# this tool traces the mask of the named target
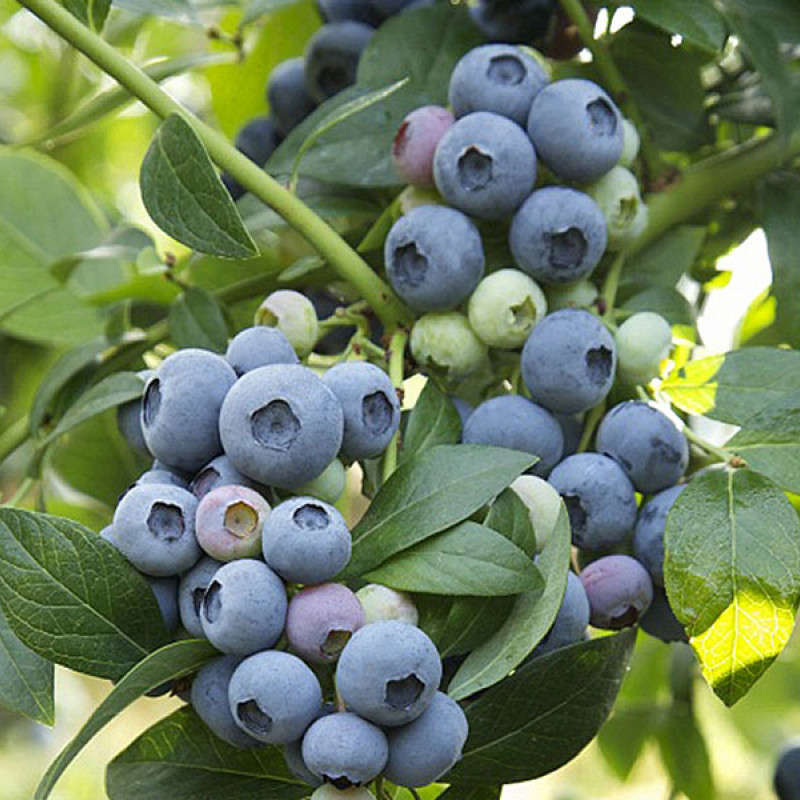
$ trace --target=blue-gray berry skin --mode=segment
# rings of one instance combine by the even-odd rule
[[[300,365],[279,364],[258,368],[242,376],[228,394],[222,407],[219,422],[220,433],[225,452],[236,467],[249,478],[264,484],[286,489],[292,489],[312,480],[322,473],[338,453],[342,442],[344,420],[341,406],[335,395],[313,371]]]
[[[653,598],[649,608],[640,619],[640,627],[648,634],[666,643],[677,642],[688,642],[688,637],[684,628],[678,620],[669,604],[664,587],[653,585]]]
[[[450,396],[449,398],[458,413],[462,427],[462,431],[466,424],[474,409],[469,403],[461,398],[454,396]]]
[[[228,655],[215,658],[201,668],[192,682],[190,698],[191,705],[212,732],[221,739],[236,747],[247,749],[260,746],[261,743],[244,732],[236,723],[231,713],[228,692],[232,674],[241,661],[240,657]]]
[[[475,408],[463,428],[462,441],[466,443],[490,445],[523,451],[536,455],[540,459],[530,471],[537,476],[546,477],[554,466],[561,460],[564,441],[561,426],[551,413],[520,395],[505,395],[489,399]]]
[[[437,189],[449,204],[470,215],[487,220],[499,220],[511,215],[532,191],[536,176],[536,156],[533,145],[520,127],[506,117],[486,111],[478,111],[458,119],[438,142],[434,157],[434,181]]]
[[[584,423],[582,417],[571,414],[565,414],[555,413],[554,416],[561,426],[564,439],[564,445],[563,456],[564,458],[577,452],[578,447],[583,433]]]
[[[354,634],[340,655],[336,673],[337,688],[347,708],[372,722],[385,727],[393,727],[406,724],[419,716],[430,704],[441,680],[442,666],[436,647],[426,634],[417,627],[399,621],[392,620],[369,623]]]
[[[584,569],[580,577],[587,594],[591,610],[591,625],[599,628],[615,630],[634,625],[646,611],[651,603],[653,595],[653,586],[647,571],[636,559],[625,555],[610,555],[601,558],[593,562]]]
[[[685,471],[689,461],[689,450],[687,438],[666,415],[646,403],[638,401],[627,401],[617,405],[608,412],[599,425],[596,437],[596,449],[617,461],[625,471],[638,491],[648,494],[659,492],[676,484]]]
[[[263,562],[253,559],[239,559],[223,566],[215,573],[206,590],[200,614],[202,626],[206,637],[215,647],[223,652],[238,655],[247,655],[273,646],[282,634],[286,618],[287,602],[285,587],[279,577]]]
[[[376,8],[367,0],[316,0],[316,4],[320,14],[325,22],[354,21],[376,27],[380,24],[381,19]]]
[[[449,87],[449,100],[455,115],[459,118],[476,111],[487,111],[502,115],[525,127],[534,97],[548,82],[548,77],[539,63],[519,48],[504,44],[489,44],[474,48],[464,55],[457,64],[451,76]]]
[[[579,183],[589,183],[598,179],[617,164],[623,149],[623,127],[621,114],[608,94],[594,82],[581,79],[568,79],[554,82],[543,88],[534,98],[528,120],[528,132],[543,163],[561,178]]]
[[[564,597],[555,620],[552,626],[545,637],[533,652],[535,656],[542,655],[583,640],[590,620],[590,607],[588,597],[580,579],[574,573],[569,572],[567,578],[567,584]]]
[[[573,544],[583,550],[594,551],[606,550],[623,542],[629,535],[635,523],[637,509],[634,487],[618,464],[606,456],[595,453],[581,453],[569,457],[554,468],[549,477],[549,483],[557,490],[564,500],[570,520]]]
[[[416,311],[435,311],[455,308],[472,293],[484,275],[485,261],[482,240],[478,230],[468,217],[454,209],[435,205],[425,205],[416,208],[395,222],[388,235],[385,244],[385,257],[386,271],[393,288],[404,301]]]
[[[263,166],[280,143],[281,137],[271,117],[263,115],[254,118],[245,124],[238,132],[234,143],[236,148],[250,160],[259,166]],[[234,200],[237,200],[246,193],[246,189],[237,181],[229,175],[224,173],[221,179]]]
[[[239,332],[230,342],[225,357],[238,377],[256,368],[273,364],[299,364],[298,356],[286,336],[276,328],[261,325],[257,325]]]
[[[266,97],[275,126],[280,135],[285,137],[316,108],[317,104],[308,92],[305,80],[305,63],[303,58],[298,57],[283,61],[274,68],[269,77],[266,90]]]
[[[555,0],[516,0],[516,2],[497,2],[497,0],[477,0],[476,4],[470,4],[469,8],[470,16],[485,37],[491,41],[505,43],[511,42],[528,44],[545,36],[549,30],[552,16],[556,5]]]
[[[302,496],[289,499],[273,508],[266,520],[262,536],[264,558],[271,568],[286,581],[304,584],[318,584],[330,579],[348,564],[351,553],[351,536],[345,520],[336,508],[316,498]]]
[[[283,746],[283,755],[287,766],[292,774],[300,780],[314,788],[322,785],[323,781],[309,770],[302,757],[302,739],[292,742]]]
[[[369,5],[373,7],[382,19],[387,19],[400,13],[407,8],[415,4],[416,0],[368,0]]]
[[[419,788],[434,782],[443,776],[460,760],[469,730],[466,716],[458,704],[444,693],[436,692],[429,707],[422,715],[407,725],[388,731],[389,756],[384,775],[391,782],[404,787]]]
[[[633,554],[647,569],[655,585],[664,587],[664,535],[667,516],[677,498],[686,487],[685,484],[672,487],[660,492],[650,499],[639,511],[633,538]]]
[[[164,577],[177,575],[191,568],[199,559],[202,553],[195,536],[195,519],[197,500],[191,493],[178,487],[159,484],[148,484],[133,487],[121,500],[114,513],[114,539],[119,550],[140,572],[155,577]]]
[[[185,349],[172,354],[164,360],[146,386],[142,403],[142,425],[148,448],[156,458],[171,467],[190,472],[194,472],[222,452],[218,428],[220,408],[226,395],[236,380],[236,375],[224,358],[208,351],[196,349]]]
[[[509,242],[514,259],[521,269],[538,281],[549,284],[572,283],[591,274],[601,259],[607,244],[606,222],[600,209],[593,199],[580,191],[565,187],[549,186],[533,192],[514,215],[509,235]]]
[[[145,441],[141,423],[141,409],[142,399],[138,398],[118,406],[116,414],[118,427],[120,432],[134,450],[145,455],[151,455]],[[152,376],[153,370],[143,370],[137,373],[144,383]]]
[[[321,102],[337,94],[355,83],[357,68],[360,57],[374,33],[374,28],[367,24],[348,20],[328,23],[319,28],[310,39],[305,52],[305,82],[309,94],[316,102]]]
[[[116,548],[116,544],[114,538],[114,528],[113,523],[108,525],[107,525],[98,532],[99,536],[111,544]]]
[[[523,378],[533,400],[549,410],[559,413],[579,413],[593,407],[606,397],[613,384],[616,368],[616,347],[612,336],[599,319],[590,313],[580,309],[563,309],[547,315],[533,330],[522,349],[521,363]]]
[[[800,800],[800,747],[795,746],[787,749],[781,755],[776,766],[773,781],[774,787],[778,800]]]
[[[296,741],[302,737],[312,722],[319,717],[322,711],[322,693],[319,682],[312,670],[297,657],[280,651],[267,650],[248,657],[234,671],[229,688],[229,700],[231,712],[237,725],[246,733],[264,743],[282,745]]]
[[[341,404],[344,415],[344,429],[342,452],[347,459],[354,460],[378,457],[388,445],[400,425],[400,404],[394,386],[386,373],[375,365],[361,361],[350,361],[336,365],[324,374],[323,381],[334,393]]]
[[[339,712],[319,719],[312,723],[303,738],[302,747],[303,760],[311,772],[340,789],[367,783],[379,775],[386,764],[388,756],[387,736],[380,728],[357,715],[349,712]]]
[[[211,491],[218,488],[231,485],[244,486],[259,491],[263,491],[263,487],[240,472],[226,455],[221,455],[214,459],[196,474],[189,487],[193,494],[200,500]]]
[[[178,577],[164,577],[158,578],[145,576],[156,599],[166,630],[171,633],[177,628],[179,620],[178,599],[177,595],[178,589]]]
[[[218,569],[222,567],[222,563],[208,556],[204,556],[195,566],[181,576],[178,588],[178,605],[181,623],[185,630],[194,638],[205,638],[200,616],[205,592]]]

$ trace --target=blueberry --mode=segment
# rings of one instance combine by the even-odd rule
[[[253,559],[239,559],[221,567],[215,574],[208,585],[203,600],[200,617],[204,633],[210,642],[222,652],[239,655],[247,655],[273,646],[281,635],[286,620],[287,602],[285,588],[279,577],[263,562]]]
[[[344,415],[344,429],[342,452],[347,459],[354,460],[377,457],[383,452],[400,426],[400,404],[394,386],[386,373],[377,366],[361,361],[351,361],[335,365],[324,374],[323,380],[336,396],[341,404]]]
[[[194,473],[221,452],[218,424],[220,408],[227,393],[236,380],[235,372],[222,357],[207,351],[196,349],[185,349],[168,356],[161,364],[146,385],[142,403],[142,425],[148,448],[156,458],[171,467]]]
[[[303,739],[302,746],[303,760],[311,772],[337,787],[342,789],[369,782],[379,775],[386,764],[388,756],[387,735],[378,727],[353,713],[343,712],[323,717],[311,724]]]
[[[346,706],[371,722],[388,727],[403,725],[418,717],[430,704],[441,680],[442,667],[438,652],[430,638],[417,627],[391,619],[366,625],[354,634],[341,653],[336,671],[337,688]]]
[[[783,751],[775,768],[774,779],[774,787],[778,800],[800,800],[800,747],[792,747]]]
[[[114,513],[114,540],[119,551],[142,573],[155,577],[164,577],[177,575],[191,568],[199,559],[202,552],[195,537],[195,516],[197,505],[196,498],[187,491],[177,487],[158,484],[149,484],[134,487],[122,498]]]
[[[445,694],[436,691],[428,708],[417,718],[409,724],[388,731],[389,755],[384,773],[387,779],[396,785],[415,788],[426,786],[442,777],[460,760],[469,729],[465,714],[457,703]]]
[[[461,212],[443,206],[425,205],[416,208],[396,221],[385,240],[385,257],[386,271],[393,288],[404,301],[416,311],[430,311],[454,308],[470,295],[483,277],[485,262],[481,236],[474,224]]]
[[[596,450],[618,461],[638,491],[649,494],[659,492],[677,483],[688,465],[689,451],[687,439],[669,417],[646,403],[638,401],[629,401],[616,405],[605,415],[598,428],[596,436]]]
[[[552,626],[545,637],[534,651],[534,655],[539,656],[584,640],[590,619],[590,607],[588,597],[581,581],[574,573],[569,572],[567,578],[567,584],[564,597],[555,620]]]
[[[280,143],[281,137],[271,117],[267,116],[258,116],[247,123],[241,128],[235,139],[235,147],[250,160],[260,167],[264,166],[271,155]],[[222,181],[235,201],[245,194],[246,189],[233,178],[227,174],[223,174]]]
[[[469,299],[468,314],[470,325],[479,337],[490,347],[498,349],[514,349],[522,346],[533,328],[547,312],[547,301],[541,289],[530,277],[516,269],[507,268],[496,271],[482,279]]]
[[[178,577],[164,577],[158,578],[145,576],[156,599],[166,630],[170,633],[174,632],[178,625],[179,620],[178,599]]]
[[[204,496],[198,505],[196,517],[196,534],[198,542],[205,553],[222,562],[226,562],[241,558],[255,558],[261,554],[262,546],[261,536],[264,523],[271,507],[258,492],[244,486],[230,485],[216,488]]]
[[[555,0],[497,0],[479,0],[468,8],[474,22],[486,38],[492,41],[500,42],[529,43],[545,36],[548,32],[556,5]]]
[[[407,183],[423,187],[433,186],[433,161],[436,148],[443,135],[447,132],[454,122],[453,114],[442,106],[429,105],[412,110],[403,120],[394,138],[392,152],[392,162],[398,176]]]
[[[261,744],[241,730],[232,716],[228,696],[230,681],[234,671],[241,661],[239,657],[230,655],[217,657],[202,667],[193,680],[191,688],[190,701],[195,711],[214,734],[233,746],[241,748],[255,748]]]
[[[344,647],[355,631],[365,624],[364,612],[356,596],[344,585],[329,583],[303,589],[291,599],[287,613],[286,632],[290,648],[307,662],[324,664],[336,661]]]
[[[252,479],[264,484],[289,489],[297,487],[319,476],[336,456],[341,446],[344,424],[342,408],[336,396],[313,371],[299,365],[270,365],[249,372],[239,379],[226,398],[220,414],[219,424],[221,437],[226,454],[240,471]]]
[[[532,191],[536,176],[536,154],[529,139],[520,127],[505,117],[480,110],[458,119],[439,141],[434,158],[434,180],[437,189],[449,204],[470,215],[489,220],[499,220],[512,214]]]
[[[688,642],[688,637],[685,630],[676,617],[669,604],[665,591],[661,586],[653,585],[653,598],[650,606],[640,620],[640,627],[649,635],[659,639],[665,643],[678,642]]]
[[[596,182],[587,187],[586,193],[595,200],[606,221],[608,237],[608,244],[611,249],[618,250],[639,234],[637,219],[643,202],[636,177],[625,167],[615,166]]]
[[[236,668],[230,681],[229,694],[230,708],[237,725],[246,733],[264,743],[283,745],[300,739],[314,720],[319,717],[322,709],[322,694],[319,682],[311,669],[295,656],[284,652],[268,650],[248,657]]]
[[[649,383],[651,379],[658,376],[661,361],[668,357],[672,346],[672,329],[670,323],[660,315],[653,312],[641,312],[631,316],[621,324],[615,335],[618,357],[618,371],[621,378],[631,385]]]
[[[564,448],[562,457],[566,457],[577,452],[584,429],[584,420],[580,415],[562,414],[555,413],[554,416],[560,424],[564,438]]]
[[[626,555],[610,555],[601,558],[593,562],[584,569],[580,577],[589,600],[591,611],[591,625],[599,628],[615,630],[634,625],[650,606],[653,594],[653,587],[648,573],[638,561]]]
[[[375,796],[370,791],[364,787],[352,787],[341,791],[331,784],[324,784],[317,788],[311,796],[311,800],[375,800]]]
[[[329,504],[311,497],[295,497],[281,503],[273,509],[266,522],[263,533],[263,550],[265,559],[272,569],[287,581],[305,584],[316,584],[329,580],[349,562],[351,551],[351,537],[345,521],[339,511]]]
[[[186,631],[194,638],[205,638],[200,615],[205,591],[222,563],[206,556],[200,559],[195,566],[181,576],[178,591],[178,603],[181,623]]]
[[[275,327],[285,336],[299,356],[306,356],[311,352],[319,336],[318,319],[313,305],[309,299],[299,292],[291,290],[280,290],[273,292],[264,299],[256,312],[255,321],[257,325]],[[291,363],[284,359],[279,363]]]
[[[190,490],[200,501],[211,491],[220,487],[232,485],[244,486],[259,491],[259,485],[245,476],[235,467],[227,456],[223,455],[217,457],[199,471],[191,482]]]
[[[116,547],[114,539],[114,528],[113,523],[102,528],[98,533],[99,536],[111,544]]]
[[[667,516],[677,498],[687,485],[678,485],[660,492],[650,499],[639,512],[636,524],[633,540],[633,554],[645,567],[648,571],[654,584],[663,587],[664,583],[663,563],[664,559],[664,533]]]
[[[415,4],[415,0],[368,0],[369,5],[375,9],[382,19],[387,19],[402,12],[406,8]]]
[[[467,317],[458,311],[428,313],[419,318],[412,329],[410,340],[410,349],[414,358],[421,368],[450,380],[462,378],[475,372],[487,363],[488,353],[486,345],[475,333],[469,324]]]
[[[356,596],[361,604],[365,617],[365,624],[386,620],[396,620],[417,626],[419,615],[411,596],[379,584],[369,584],[356,591]]]
[[[381,20],[377,10],[369,0],[316,0],[316,4],[321,16],[325,22],[355,21],[376,27],[380,24]]]
[[[462,430],[474,409],[469,403],[460,397],[450,396],[449,398],[458,413],[461,422]]]
[[[599,293],[598,289],[591,281],[585,279],[569,284],[548,284],[545,289],[548,306],[551,312],[566,308],[588,308],[594,305],[598,299]]]
[[[171,470],[165,468],[163,469],[150,469],[140,475],[132,486],[151,485],[167,485],[185,489],[189,488],[186,480],[179,474]]]
[[[306,86],[311,97],[317,101],[321,102],[337,94],[355,83],[357,69],[360,57],[374,33],[374,28],[364,23],[346,20],[328,23],[317,30],[308,43],[305,53],[305,74]]]
[[[310,496],[322,500],[327,503],[334,504],[342,497],[346,488],[347,474],[342,462],[338,458],[333,460],[319,476],[296,489],[297,495]]]
[[[542,89],[534,98],[528,121],[528,132],[543,163],[561,178],[579,183],[589,183],[595,181],[617,164],[623,150],[623,127],[621,115],[613,101],[596,83],[581,79],[567,79],[552,83]]]
[[[531,194],[513,218],[508,241],[514,258],[520,268],[537,280],[546,283],[571,283],[587,276],[595,269],[605,250],[607,242],[606,222],[601,210],[591,197],[579,191],[564,187],[548,186]]]
[[[625,117],[622,121],[623,129],[623,148],[619,160],[619,164],[625,167],[630,167],[638,156],[640,147],[640,137],[637,129],[633,123]]]
[[[266,98],[276,130],[285,137],[315,109],[317,104],[307,91],[305,79],[305,61],[299,57],[283,61],[273,69],[269,77],[266,90]]]
[[[292,345],[286,336],[281,330],[263,325],[258,325],[239,332],[231,341],[226,352],[226,359],[238,376],[259,367],[280,363],[295,364],[300,361]]]
[[[476,111],[489,111],[503,116],[525,127],[534,97],[548,82],[548,77],[542,66],[520,48],[503,44],[490,44],[474,48],[464,55],[457,64],[451,76],[449,87],[449,100],[455,115],[459,118]]]
[[[117,407],[116,416],[118,429],[134,451],[146,455],[151,455],[145,441],[141,423],[141,412],[142,398],[136,398]],[[143,382],[147,382],[153,374],[153,370],[142,370],[136,374]]]
[[[533,475],[526,474],[517,478],[511,483],[510,488],[526,506],[536,539],[537,550],[541,551],[549,540],[555,528],[561,508],[561,499],[557,491],[547,481]]]
[[[569,517],[574,545],[584,550],[599,551],[611,548],[625,540],[635,524],[637,506],[634,489],[624,472],[615,461],[603,455],[595,453],[581,453],[569,457],[554,468],[548,480],[564,499]]]
[[[563,434],[559,423],[548,411],[519,395],[506,395],[492,398],[479,405],[470,416],[463,430],[462,441],[466,443],[491,445],[527,452],[538,456],[540,460],[532,468],[532,473],[545,478],[561,458],[563,449]]]

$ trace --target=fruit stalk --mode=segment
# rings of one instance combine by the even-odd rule
[[[405,350],[408,339],[408,331],[403,328],[398,328],[391,335],[388,349],[389,365],[389,377],[397,390],[401,390],[403,379]],[[396,468],[397,464],[399,432],[396,432],[384,453],[382,464],[382,478],[384,482],[388,479]]]

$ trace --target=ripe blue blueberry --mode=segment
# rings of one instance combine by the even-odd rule
[[[474,409],[468,402],[459,397],[454,396],[450,396],[450,400],[454,406],[459,415],[462,427],[462,430]]]
[[[344,415],[344,432],[342,446],[342,455],[351,460],[373,458],[382,454],[400,425],[400,406],[394,386],[386,373],[375,365],[361,361],[350,361],[336,365],[324,374],[323,380],[336,396],[341,404]]]
[[[388,235],[385,244],[385,257],[386,271],[393,288],[404,301],[417,311],[453,309],[469,296],[478,284],[484,273],[485,262],[481,236],[474,224],[463,214],[454,209],[433,205],[424,205],[416,208],[395,222]]]
[[[289,489],[297,487],[319,476],[336,456],[341,446],[344,423],[342,408],[336,396],[313,371],[302,366],[281,364],[262,367],[247,373],[238,380],[225,399],[219,418],[219,429],[225,452],[239,470],[252,479],[264,484]]]
[[[170,467],[194,473],[222,451],[218,429],[219,413],[223,400],[236,379],[234,371],[222,357],[207,351],[196,349],[183,349],[167,357],[147,383],[143,397],[141,418],[144,435],[148,448],[156,458]]]
[[[325,22],[356,21],[375,27],[380,24],[381,19],[377,11],[368,0],[316,0],[316,4],[321,16]]]
[[[361,22],[349,21],[339,21],[325,24],[317,30],[308,43],[305,53],[305,74],[306,86],[311,97],[316,101],[321,102],[335,95],[355,83],[357,67],[361,55],[374,33],[374,28]]]
[[[489,220],[499,220],[512,214],[532,191],[536,176],[536,155],[532,144],[522,129],[508,118],[487,111],[478,111],[458,119],[439,141],[434,158],[434,181],[437,189],[449,204],[470,215]]]
[[[400,13],[406,8],[415,4],[416,0],[368,0],[370,6],[372,6],[384,20]]]
[[[599,425],[596,437],[596,449],[617,461],[622,467],[638,491],[649,494],[659,492],[677,483],[687,467],[689,456],[688,443],[685,436],[666,415],[646,403],[638,401],[627,401],[612,408],[605,416]]]
[[[322,710],[322,694],[319,682],[311,669],[297,657],[284,652],[268,650],[248,657],[236,668],[230,681],[229,694],[230,708],[237,725],[246,733],[264,743],[283,745],[300,739],[313,721],[319,717]]]
[[[141,411],[142,399],[138,398],[118,406],[116,413],[117,423],[120,432],[134,450],[145,455],[151,455],[145,441],[141,423]],[[153,370],[142,370],[136,374],[143,382],[147,382],[153,374]]]
[[[232,485],[245,486],[252,489],[259,490],[259,485],[239,472],[227,456],[221,455],[214,459],[196,474],[189,488],[199,501],[211,491],[220,487]]]
[[[415,788],[426,786],[442,777],[460,760],[469,729],[465,714],[455,701],[442,692],[436,692],[428,708],[417,718],[409,724],[388,730],[389,756],[384,773],[387,779],[399,786]]]
[[[677,498],[687,485],[678,485],[660,492],[650,499],[639,512],[633,538],[633,554],[645,567],[648,571],[654,584],[663,587],[664,583],[663,563],[664,559],[664,535],[667,516]]]
[[[164,577],[158,578],[145,576],[156,599],[166,630],[170,633],[174,632],[178,625],[179,620],[178,599],[178,577]]]
[[[259,325],[244,330],[237,334],[229,344],[226,355],[226,359],[238,376],[258,367],[280,363],[295,364],[300,362],[293,347],[283,332],[276,328]]]
[[[453,124],[454,118],[450,111],[440,106],[428,105],[413,110],[405,117],[398,130],[393,141],[392,154],[393,165],[399,177],[410,184],[422,187],[429,187],[433,185],[433,161],[436,148],[442,137]]]
[[[305,64],[302,58],[298,57],[283,61],[272,70],[267,83],[266,96],[275,127],[279,134],[285,137],[315,109],[317,104],[308,92],[305,80]]]
[[[564,445],[563,458],[576,453],[583,433],[584,426],[584,422],[581,416],[577,415],[556,413],[554,416],[558,421],[561,426],[564,437]]]
[[[581,581],[575,573],[569,572],[567,578],[567,584],[564,597],[555,620],[552,626],[545,637],[534,651],[534,656],[542,655],[583,640],[590,620],[590,607],[588,597]]]
[[[253,559],[240,559],[224,565],[213,576],[204,595],[200,616],[204,633],[210,642],[222,652],[239,655],[247,655],[273,646],[281,635],[286,619],[287,603],[285,587],[279,577],[263,562]]]
[[[774,787],[778,800],[798,800],[800,796],[800,747],[792,747],[785,750],[781,755],[775,768],[774,779]]]
[[[569,457],[554,468],[549,477],[549,482],[563,498],[569,515],[573,544],[582,549],[592,551],[602,551],[621,543],[628,537],[635,523],[637,507],[634,488],[624,472],[615,461],[603,455],[595,453],[581,453]]]
[[[504,2],[500,0],[479,0],[468,8],[473,21],[487,39],[497,42],[529,43],[545,36],[550,29],[551,19],[556,6],[555,0],[518,0],[514,2]]]
[[[200,559],[195,566],[181,576],[178,591],[178,604],[181,623],[186,631],[194,638],[205,638],[200,615],[206,589],[211,582],[218,569],[222,566],[221,562],[207,556]]]
[[[455,115],[459,118],[476,111],[487,111],[502,115],[525,127],[534,97],[548,82],[548,77],[542,66],[520,48],[504,44],[490,44],[474,48],[464,55],[457,64],[451,76],[449,87],[449,100]]]
[[[650,606],[640,620],[640,627],[649,635],[659,639],[665,643],[678,642],[688,642],[688,637],[684,628],[678,620],[669,604],[664,587],[653,585],[653,598]]]
[[[513,256],[520,268],[537,280],[546,283],[570,283],[585,277],[595,269],[605,250],[607,242],[606,224],[601,210],[588,195],[570,188],[551,186],[539,190],[530,195],[515,215],[510,229],[509,242]]]
[[[402,622],[392,620],[372,623],[363,627],[352,636],[340,656],[336,672],[337,688],[346,706],[368,720],[386,727],[403,725],[417,718],[430,704],[441,680],[442,666],[436,647],[426,634],[416,627]]]
[[[564,309],[547,315],[532,331],[522,351],[521,361],[523,378],[533,400],[551,411],[571,414],[585,411],[599,403],[609,392],[613,384],[616,367],[616,348],[613,338],[600,320],[589,312],[579,309]]]
[[[303,738],[302,747],[303,760],[310,771],[340,789],[367,783],[379,775],[386,764],[388,756],[387,735],[378,727],[353,713],[342,712],[322,717],[311,724]]]
[[[623,143],[623,127],[621,115],[613,101],[603,89],[591,81],[580,79],[568,79],[554,82],[543,88],[534,98],[528,121],[528,132],[542,162],[557,175],[566,180],[585,184],[597,180],[616,165],[622,153]]]
[[[338,789],[334,786],[330,784],[323,784],[317,788],[311,796],[311,800],[375,800],[375,796],[366,787],[353,787],[343,790]]]
[[[114,540],[119,551],[142,573],[155,577],[163,577],[177,575],[191,568],[199,559],[202,553],[195,536],[195,515],[197,507],[197,499],[185,489],[161,484],[149,484],[133,487],[121,500],[114,513]]]
[[[323,783],[322,779],[310,771],[302,756],[302,739],[298,739],[283,746],[283,756],[289,769],[293,775],[313,787],[318,787]],[[336,713],[336,708],[334,704],[329,702],[324,702],[322,708],[320,717]]]
[[[140,475],[131,487],[145,485],[169,485],[184,489],[189,489],[187,482],[181,475],[174,471],[166,468],[161,469],[151,468]]]
[[[310,497],[295,497],[281,503],[274,508],[266,520],[262,536],[264,558],[273,570],[287,581],[305,584],[317,584],[329,580],[349,562],[351,551],[351,537],[345,521],[340,512],[332,506],[320,500]]]
[[[530,471],[535,475],[545,478],[562,457],[563,445],[563,435],[561,427],[551,413],[520,395],[505,395],[489,399],[475,408],[463,429],[462,441],[466,443],[490,445],[524,451],[538,456],[539,460]]]
[[[244,155],[260,167],[264,166],[271,155],[280,143],[281,137],[270,116],[257,116],[240,129],[235,139],[235,147]],[[234,200],[237,200],[246,193],[246,189],[233,178],[223,173],[222,180]]]
[[[222,562],[226,562],[240,558],[254,558],[260,556],[262,548],[261,536],[264,523],[270,510],[269,504],[258,492],[243,486],[230,485],[217,488],[205,495],[198,505],[196,517],[196,534],[198,542],[205,553]]]
[[[591,611],[591,625],[599,628],[615,630],[634,625],[648,609],[652,600],[653,588],[649,575],[642,565],[633,558],[625,555],[610,555],[598,559],[587,566],[582,572],[580,577],[589,600]]]

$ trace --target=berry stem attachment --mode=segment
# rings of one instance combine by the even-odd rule
[[[389,361],[388,374],[396,390],[401,394],[404,375],[404,357],[409,334],[405,328],[399,327],[391,333],[387,353]],[[382,481],[386,482],[396,468],[398,456],[399,430],[395,434],[384,453],[382,464]]]
[[[626,257],[625,251],[620,251],[615,258],[605,278],[601,292],[601,296],[604,306],[603,315],[603,321],[608,324],[612,319],[621,275],[624,268]]]

